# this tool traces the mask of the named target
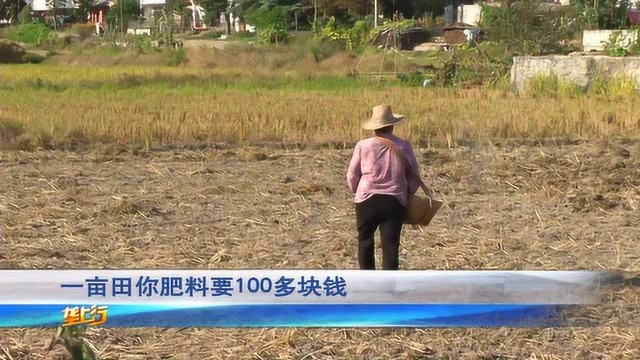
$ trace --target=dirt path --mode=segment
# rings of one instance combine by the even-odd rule
[[[210,48],[223,49],[231,43],[233,43],[229,41],[219,40],[201,40],[190,39],[186,40],[183,40],[184,47],[189,48],[201,48],[199,47]]]

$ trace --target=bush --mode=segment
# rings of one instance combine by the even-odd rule
[[[238,31],[240,32],[235,32],[233,35],[234,38],[241,39],[249,39],[254,38],[256,37],[256,33],[248,31]]]
[[[557,75],[553,74],[549,75],[539,75],[530,79],[527,83],[527,91],[534,97],[556,98],[565,96],[574,97],[584,93],[584,89],[582,89],[577,85],[571,82],[560,80]]]
[[[572,4],[582,14],[587,26],[592,29],[621,29],[627,27],[628,16],[628,12],[630,5],[630,1],[606,0],[578,0],[574,3],[572,0]]]
[[[89,24],[76,24],[71,27],[71,32],[75,34],[79,35],[80,39],[86,39],[94,35],[96,30],[95,29],[95,25]]]
[[[22,123],[12,119],[0,118],[0,139],[8,142],[13,140],[21,135],[25,132],[25,128]]]
[[[425,79],[425,76],[419,71],[414,71],[406,74],[398,75],[398,76],[400,80],[401,84],[411,87],[418,87],[422,86]]]
[[[32,23],[32,18],[31,14],[32,10],[31,6],[27,5],[20,12],[18,16],[19,23],[22,24],[28,24]]]
[[[350,51],[355,50],[362,50],[370,39],[371,30],[368,23],[364,21],[357,21],[352,28],[336,25],[336,19],[332,16],[327,23],[321,28],[318,34],[318,37],[323,40],[336,42],[342,49]],[[380,31],[378,28],[376,31]]]
[[[140,18],[142,14],[139,2],[139,0],[121,0],[116,3],[106,15],[105,18],[106,23],[114,28],[123,29],[127,29],[129,21],[134,21]],[[121,20],[122,16],[122,24],[120,24]]]
[[[52,31],[44,24],[35,23],[33,24],[23,24],[7,28],[4,32],[5,36],[10,40],[16,42],[39,46],[48,38]]]
[[[289,39],[290,36],[288,31],[290,22],[291,12],[288,6],[275,6],[273,7],[261,7],[247,13],[246,18],[249,23],[255,24],[258,32],[258,36],[261,42],[270,44],[283,42]]]
[[[334,55],[342,51],[340,44],[329,39],[323,39],[317,36],[311,35],[303,35],[305,36],[296,37],[291,43],[291,48],[295,50],[297,54],[303,57],[311,56],[314,61],[318,63],[333,56]]]
[[[23,56],[22,60],[26,63],[37,64],[44,62],[47,58],[40,55],[32,53],[28,53]]]
[[[486,32],[488,40],[503,43],[510,52],[529,55],[540,55],[564,51],[564,49],[560,42],[572,40],[582,29],[582,16],[571,7],[551,10],[544,6],[540,0],[526,0],[513,3],[508,6],[495,7],[491,6],[483,6],[482,26]]]
[[[184,62],[186,60],[187,56],[187,49],[181,48],[177,48],[179,49],[167,49],[167,64],[170,66],[177,66]]]
[[[219,39],[223,34],[223,32],[219,31],[212,31],[205,33],[202,37],[202,39]]]

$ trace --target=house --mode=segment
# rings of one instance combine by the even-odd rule
[[[235,32],[242,32],[246,31],[251,32],[255,32],[256,30],[255,26],[250,25],[243,21],[240,17],[233,13],[229,13],[230,29]],[[220,14],[219,22],[225,29],[227,26],[226,20],[224,14]],[[228,9],[236,5],[237,0],[228,0]]]
[[[204,8],[196,4],[194,0],[183,0],[186,8],[192,10],[192,16],[189,20],[190,28],[193,30],[204,30],[206,27],[204,20],[205,13]],[[166,0],[140,0],[140,6],[143,18],[150,22],[154,17],[154,12],[161,12],[165,10],[166,4]],[[182,14],[174,13],[173,16],[175,23],[179,24],[183,23]]]
[[[104,24],[104,21],[106,14],[114,4],[114,1],[104,0],[94,0],[94,4],[90,10],[90,13],[87,19],[91,24]],[[54,4],[52,0],[27,0],[26,3],[30,5],[35,16],[42,16],[46,17],[53,9]],[[56,10],[60,11],[61,14],[67,14],[72,12],[80,6],[75,0],[56,0]]]
[[[105,30],[106,26],[106,15],[115,3],[111,1],[107,0],[95,0],[94,4],[90,10],[88,22],[95,25],[97,34],[101,34]]]
[[[187,8],[192,10],[193,17],[190,19],[191,29],[196,30],[203,30],[207,28],[204,22],[205,11],[201,6],[197,5],[195,0],[183,0],[187,6]],[[163,11],[166,4],[166,0],[140,0],[140,6],[142,11],[142,15],[145,19],[149,20],[153,19],[153,13],[156,11]],[[228,15],[231,23],[230,26],[231,30],[237,32],[244,31],[255,32],[255,27],[244,23],[239,17],[232,13]],[[226,27],[226,23],[224,14],[220,14],[219,20],[221,25]],[[235,0],[228,0],[228,9],[236,5]],[[178,23],[181,23],[182,14],[178,14],[174,17]]]
[[[481,5],[477,3],[459,5],[454,12],[451,6],[445,8],[445,12],[449,14],[448,23],[452,23],[454,22],[477,26],[480,25],[482,17],[482,6],[501,6],[501,1],[488,1]],[[570,5],[570,0],[546,0],[545,3],[550,6],[563,6]]]
[[[72,17],[74,8],[74,4],[73,0],[27,0],[26,3],[31,7],[34,16],[43,18],[47,22],[54,20],[57,27],[61,27],[66,21]]]
[[[153,19],[153,13],[156,11],[163,11],[166,5],[166,0],[140,0],[139,2],[142,13],[142,16],[146,19]]]
[[[74,9],[74,0],[54,0],[50,1],[46,0],[26,0],[27,4],[31,6],[33,12],[37,14],[53,10],[54,1],[55,1],[56,9],[66,10],[70,10]]]

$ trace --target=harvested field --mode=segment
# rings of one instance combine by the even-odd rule
[[[179,68],[130,66],[101,66],[91,67],[47,65],[42,67],[9,67],[0,84],[0,130],[5,147],[17,149],[75,149],[97,144],[144,145],[230,143],[245,145],[266,142],[345,145],[358,140],[361,136],[360,123],[368,117],[373,104],[387,102],[410,119],[398,132],[415,143],[446,145],[464,145],[479,141],[507,139],[608,139],[614,137],[640,138],[640,104],[636,95],[616,96],[542,96],[538,98],[517,95],[505,90],[435,88],[431,89],[403,87],[390,83],[378,87],[368,81],[333,75],[275,71],[256,68],[252,72],[189,67]]]
[[[68,153],[59,151],[2,152],[0,206],[3,221],[0,268],[69,269],[73,268],[326,269],[357,268],[354,212],[344,179],[350,150],[308,150],[246,147],[192,150],[134,151],[117,147],[95,147],[89,152]],[[421,230],[407,228],[402,236],[401,269],[622,269],[638,279],[640,267],[640,142],[609,140],[566,144],[540,143],[425,149],[418,156],[425,177],[447,203],[431,227]],[[93,329],[89,335],[104,359],[585,359],[640,359],[640,292],[635,279],[610,295],[607,306],[589,313],[604,322],[596,328],[538,329],[232,329]],[[0,330],[0,359],[42,359],[51,330]],[[53,358],[64,359],[63,352],[57,351]]]

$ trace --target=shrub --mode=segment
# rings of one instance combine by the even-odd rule
[[[32,10],[31,6],[27,5],[20,12],[18,16],[19,22],[21,24],[28,24],[32,22],[32,18],[31,14]]]
[[[2,118],[0,121],[0,138],[4,141],[11,141],[23,134],[25,131],[24,125],[20,122],[10,119]]]
[[[486,32],[488,40],[504,43],[509,51],[529,55],[539,55],[563,51],[561,42],[573,39],[582,29],[582,16],[576,12],[573,7],[551,10],[547,8],[538,0],[526,0],[513,3],[507,6],[496,7],[492,6],[483,6],[482,11],[483,15],[481,20],[482,26]]]
[[[12,41],[22,43],[39,46],[49,37],[51,31],[46,25],[38,23],[32,24],[23,24],[7,28],[4,33],[7,38]]]
[[[139,0],[122,0],[117,2],[105,16],[105,20],[110,26],[120,28],[118,29],[127,28],[130,21],[135,21],[142,15]],[[122,16],[122,24],[120,24],[121,20]]]
[[[71,29],[72,33],[77,34],[82,39],[86,39],[94,35],[95,31],[95,25],[91,24],[76,24],[71,27]]]
[[[318,37],[323,40],[336,42],[343,49],[351,51],[354,50],[362,50],[370,39],[371,31],[367,22],[363,21],[357,21],[352,28],[341,26],[337,26],[335,17],[331,17],[327,23],[319,30]]]
[[[279,43],[288,40],[290,36],[288,32],[290,21],[291,12],[289,6],[274,6],[272,7],[262,7],[252,10],[247,13],[246,18],[249,23],[255,24],[257,29],[259,38],[261,42],[270,44],[275,43]]]
[[[248,31],[238,31],[240,32],[235,32],[233,35],[234,38],[239,39],[251,39],[256,37],[256,33]]]
[[[201,37],[204,39],[219,39],[223,34],[223,32],[219,31],[211,31],[206,33]]]
[[[398,76],[400,80],[401,84],[411,87],[417,87],[422,86],[425,79],[425,76],[419,71],[414,71],[406,74],[398,75]]]
[[[315,62],[320,62],[340,52],[341,50],[340,45],[336,42],[324,39],[318,38],[314,38],[310,41],[309,50]]]
[[[46,354],[58,345],[63,345],[69,354],[72,360],[96,360],[98,351],[93,344],[86,339],[85,335],[87,327],[76,326],[64,327],[59,327],[54,336],[46,351]]]
[[[187,49],[183,48],[179,48],[175,49],[167,49],[167,62],[169,66],[177,66],[184,62],[186,60],[187,56]]]
[[[626,28],[628,19],[628,12],[631,2],[626,0],[621,1],[615,0],[578,0],[574,3],[572,0],[572,5],[582,14],[587,27],[593,29],[619,29]]]
[[[533,97],[550,97],[555,98],[563,96],[575,97],[584,93],[584,89],[582,89],[576,84],[559,79],[557,75],[554,74],[546,75],[541,74],[529,80],[527,83],[528,90]]]
[[[34,64],[38,64],[44,62],[47,58],[40,55],[32,53],[26,53],[23,57],[23,62],[28,63]]]
[[[622,76],[616,76],[609,78],[605,78],[599,74],[590,82],[587,90],[587,94],[594,95],[600,95],[616,97],[635,96],[637,92],[634,79],[630,77]]]

